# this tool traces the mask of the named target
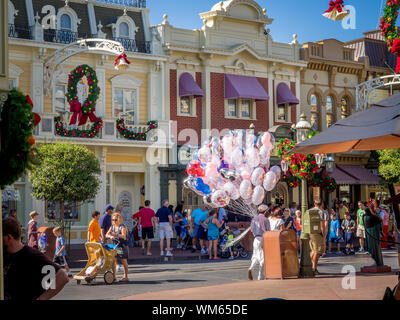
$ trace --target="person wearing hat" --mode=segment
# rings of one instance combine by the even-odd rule
[[[31,219],[28,223],[28,246],[33,248],[38,249],[38,234],[37,221],[36,221],[39,215],[40,214],[36,211],[33,211],[29,214]]]
[[[250,227],[251,231],[254,235],[253,248],[253,254],[251,260],[251,264],[248,270],[248,276],[249,280],[253,280],[252,271],[256,268],[257,264],[259,266],[258,281],[264,279],[264,258],[262,240],[263,233],[270,230],[270,226],[269,221],[265,216],[266,211],[267,213],[268,207],[263,204],[258,207],[258,213],[252,220]]]
[[[101,234],[101,238],[103,242],[106,240],[106,235],[112,225],[111,216],[113,212],[114,208],[111,204],[108,204],[105,209],[105,211],[101,218],[100,219]]]

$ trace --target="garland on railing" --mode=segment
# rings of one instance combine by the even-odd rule
[[[147,135],[150,131],[155,129],[159,127],[157,121],[148,121],[147,123],[148,127],[145,132],[134,132],[126,127],[123,119],[119,118],[121,119],[117,119],[116,124],[117,129],[118,131],[124,138],[129,140],[146,141],[147,137]]]
[[[91,129],[89,130],[74,129],[70,130],[65,129],[64,124],[60,116],[58,116],[54,118],[55,122],[56,134],[63,137],[68,137],[89,138],[93,138],[97,136],[99,132],[103,125],[103,121],[100,119],[92,124]]]
[[[328,176],[326,169],[320,171],[315,160],[315,155],[311,154],[306,155],[289,153],[290,150],[294,149],[295,145],[295,141],[288,139],[281,139],[278,145],[278,155],[282,160],[285,159],[289,165],[289,169],[286,174],[282,173],[282,181],[286,182],[290,188],[295,188],[299,186],[302,179],[306,179],[309,186],[318,186],[324,188],[330,193],[336,190],[337,185],[335,179]],[[307,138],[309,139],[319,133],[312,130]]]

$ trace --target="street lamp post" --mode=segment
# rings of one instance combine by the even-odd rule
[[[309,235],[302,232],[301,236],[302,250],[301,248],[300,271],[300,277],[314,277],[314,273],[312,269],[311,257],[310,256],[311,251],[309,243]],[[304,141],[308,138],[309,133],[312,128],[310,123],[307,120],[305,115],[301,114],[299,122],[292,128],[296,130],[296,142],[300,143]],[[303,178],[301,181],[301,207],[302,215],[304,215],[308,209],[307,196],[307,181]]]
[[[335,165],[335,161],[334,154],[328,154],[325,160],[326,169],[330,176],[333,173]],[[329,210],[332,206],[332,196],[330,192],[328,192],[328,213],[329,211]]]

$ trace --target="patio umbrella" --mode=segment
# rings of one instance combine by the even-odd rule
[[[335,153],[346,152],[354,150],[365,151],[371,150],[394,149],[400,147],[400,93],[399,93],[385,99],[366,110],[358,112],[344,119],[342,119],[323,132],[297,145],[293,151],[302,154],[331,153]]]

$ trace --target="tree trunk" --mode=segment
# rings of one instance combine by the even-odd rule
[[[400,218],[399,205],[395,204],[393,204],[393,210],[395,215],[396,223],[397,228],[400,229]],[[394,186],[393,184],[389,184],[389,187],[390,197],[392,197],[396,195],[395,193]]]

